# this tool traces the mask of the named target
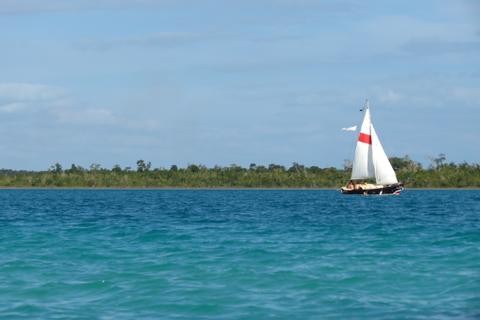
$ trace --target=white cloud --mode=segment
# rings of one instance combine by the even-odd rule
[[[409,15],[380,15],[366,20],[362,20],[357,24],[354,32],[352,33],[361,43],[355,50],[356,54],[363,53],[413,55],[420,53],[434,53],[475,51],[479,49],[478,38],[476,34],[478,30],[475,26],[470,23],[455,16],[447,15],[448,19],[438,20],[427,19],[417,16]],[[352,43],[360,43],[352,38]]]
[[[24,115],[27,111],[31,114],[36,112],[43,111],[42,112],[51,110],[53,108],[64,105],[68,99],[68,95],[65,90],[58,87],[40,84],[24,83],[0,83],[0,112],[14,115],[17,114]]]
[[[434,76],[419,75],[415,78],[398,78],[386,80],[387,84],[374,86],[369,90],[372,101],[385,106],[410,106],[416,108],[447,108],[480,107],[480,90],[474,86],[462,85],[459,83],[473,80],[468,78],[458,78],[453,75],[447,74],[438,74]]]
[[[476,53],[480,52],[480,41],[476,40],[472,41],[458,41],[444,40],[437,38],[416,38],[406,42],[402,47],[403,51],[412,54],[416,55],[423,54],[428,54],[435,55],[449,53]]]
[[[0,14],[19,14],[45,12],[66,11],[94,10],[111,9],[118,9],[134,7],[156,7],[174,2],[171,0],[80,0],[76,1],[56,0],[2,0],[0,7]]]
[[[5,113],[16,113],[26,108],[27,107],[25,103],[17,102],[13,102],[15,103],[8,103],[0,106],[0,112]]]
[[[63,90],[57,87],[44,85],[40,84],[22,83],[0,83],[0,101],[8,101],[27,102],[32,101],[36,102],[43,101],[49,101],[61,99],[67,94]]]
[[[473,105],[480,106],[480,88],[462,87],[453,87],[450,92],[451,96],[469,105]]]
[[[71,9],[77,6],[70,2],[59,0],[36,1],[34,0],[2,0],[0,8],[0,13],[5,14],[16,14],[36,12],[53,11],[57,11]]]
[[[0,14],[18,14],[44,12],[61,11],[95,10],[114,9],[145,8],[156,8],[168,5],[174,5],[182,2],[187,5],[198,1],[188,0],[95,0],[77,0],[75,1],[61,0],[1,0]],[[260,2],[256,1],[244,1],[256,4],[266,4],[272,6],[282,6],[315,8],[321,12],[336,13],[348,12],[356,10],[361,7],[361,2],[354,0],[265,0]],[[233,0],[231,5],[235,5]]]
[[[394,104],[402,100],[403,97],[401,93],[396,90],[394,90],[390,88],[378,87],[374,87],[372,91],[373,93],[371,98],[375,100],[373,101],[378,101],[379,103],[386,104]]]
[[[182,32],[160,32],[155,34],[133,37],[128,37],[113,39],[108,39],[90,40],[84,41],[79,44],[79,49],[98,51],[105,51],[116,48],[123,47],[167,47],[176,46],[193,42],[203,37],[198,34]]]
[[[0,113],[7,114],[14,117],[16,116],[20,119],[24,119],[28,116],[41,121],[47,121],[65,125],[84,126],[91,126],[114,125],[123,128],[138,130],[156,130],[161,128],[161,125],[157,119],[140,117],[135,117],[115,114],[111,109],[97,106],[90,106],[79,101],[64,89],[58,87],[41,84],[23,83],[0,83]]]
[[[54,114],[59,122],[64,123],[70,124],[85,125],[93,125],[114,124],[118,122],[118,120],[115,116],[110,110],[103,108],[90,108],[82,109],[78,110],[73,108],[59,108],[54,111]]]
[[[111,124],[116,122],[117,120],[110,110],[104,108],[80,107],[73,97],[65,90],[61,88],[53,86],[41,84],[23,83],[0,83],[0,112],[14,115],[17,114],[22,117],[28,113],[37,117],[49,115],[56,121],[61,123],[80,124]]]

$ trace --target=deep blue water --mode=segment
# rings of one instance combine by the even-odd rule
[[[400,196],[343,196],[335,191],[301,190],[0,190],[0,318],[151,319],[401,319],[430,319],[435,318],[480,319],[480,191],[407,190]]]

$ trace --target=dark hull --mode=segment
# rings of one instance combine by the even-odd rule
[[[397,183],[399,184],[386,185],[378,188],[368,189],[357,189],[353,190],[341,189],[342,194],[347,194],[368,195],[381,195],[394,194],[398,194],[404,189],[403,184],[404,183]]]

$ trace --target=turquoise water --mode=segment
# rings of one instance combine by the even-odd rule
[[[480,191],[406,191],[400,196],[375,197],[343,196],[335,191],[286,190],[0,190],[0,318],[147,319],[360,319],[383,318],[387,319],[480,318]]]

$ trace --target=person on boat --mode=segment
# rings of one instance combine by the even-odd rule
[[[354,184],[354,189],[357,190],[363,190],[365,186],[365,183],[363,182],[358,183],[360,184]]]
[[[349,190],[351,190],[355,189],[355,185],[351,179],[348,183],[346,188]]]

